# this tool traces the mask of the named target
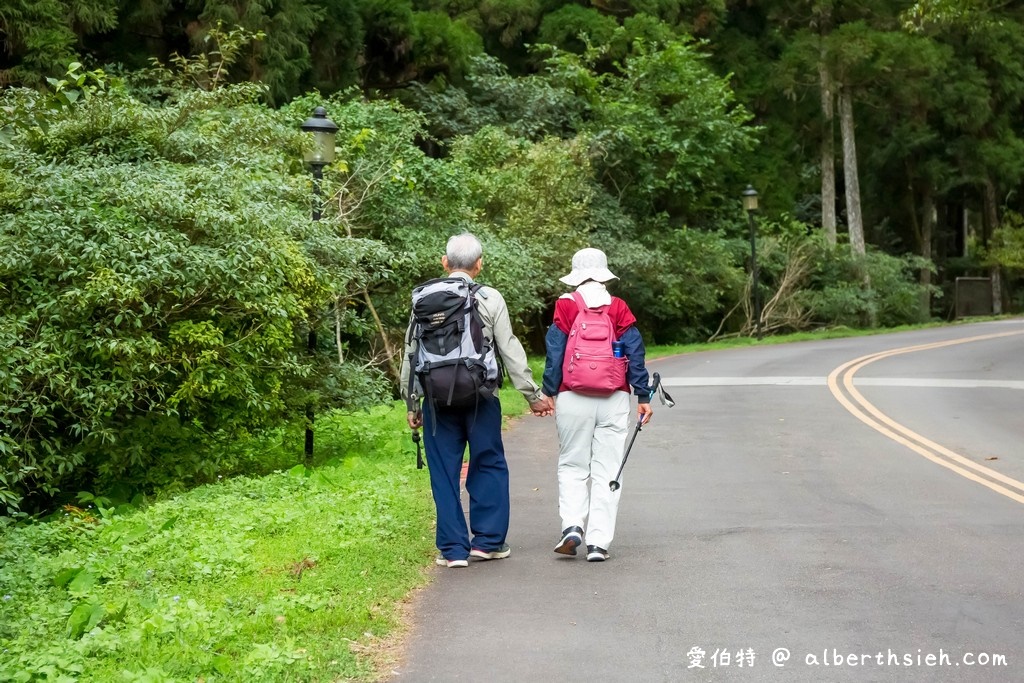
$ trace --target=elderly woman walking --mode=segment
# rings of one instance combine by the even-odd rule
[[[613,539],[620,491],[611,491],[609,485],[622,462],[630,410],[630,386],[637,398],[637,421],[648,422],[653,414],[643,338],[635,326],[636,319],[625,301],[610,294],[605,284],[618,278],[608,269],[606,255],[600,250],[586,247],[572,257],[572,272],[559,279],[576,290],[556,300],[553,322],[546,335],[546,362],[542,385],[544,395],[557,397],[555,405],[556,424],[559,437],[559,457],[557,471],[562,534],[554,552],[575,557],[578,547],[586,543],[588,562],[601,562],[609,558],[608,550]],[[597,344],[605,343],[601,331],[606,328],[610,330],[609,353],[626,358],[617,369],[614,363],[598,357],[581,372],[578,364],[581,354],[565,354],[568,346],[575,348],[586,339],[598,339]],[[579,377],[587,373],[604,373],[605,363],[610,368],[604,377]]]

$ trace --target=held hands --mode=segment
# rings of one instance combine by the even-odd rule
[[[536,401],[530,402],[530,408],[534,415],[538,417],[545,417],[553,414],[555,408],[554,403],[554,399],[540,393],[540,397]]]
[[[422,426],[423,422],[423,417],[422,412],[418,411],[407,411],[407,421],[411,429],[415,430]]]

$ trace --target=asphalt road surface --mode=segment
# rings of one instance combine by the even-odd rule
[[[654,420],[640,432],[625,468],[616,536],[607,563],[593,563],[552,553],[559,534],[556,479],[557,439],[553,419],[523,418],[505,433],[512,492],[511,557],[458,569],[434,568],[436,579],[414,599],[412,634],[391,681],[846,681],[1024,681],[1024,319],[875,336],[688,354],[650,362],[677,403],[671,410],[655,402]]]

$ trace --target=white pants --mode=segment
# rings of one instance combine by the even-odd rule
[[[610,492],[609,483],[615,476],[622,461],[627,433],[630,399],[628,392],[618,391],[607,397],[592,397],[570,392],[559,393],[557,397],[556,422],[560,443],[557,473],[559,488],[559,510],[563,529],[577,525],[586,531],[586,544],[608,549],[613,538],[620,492]]]

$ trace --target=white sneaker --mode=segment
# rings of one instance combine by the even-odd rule
[[[448,568],[455,568],[468,567],[468,560],[464,559],[448,560],[443,557],[436,557],[435,563],[439,566],[445,566]]]
[[[511,553],[511,549],[508,544],[504,544],[499,548],[492,551],[488,551],[476,548],[471,549],[470,554],[471,557],[483,560],[503,559],[509,557]]]

